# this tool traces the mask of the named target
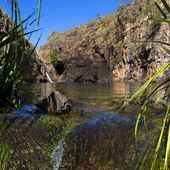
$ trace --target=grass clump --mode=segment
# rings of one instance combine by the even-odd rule
[[[0,144],[0,168],[1,170],[5,170],[8,162],[10,159],[10,150],[11,150],[9,145],[5,144]]]
[[[19,105],[19,97],[18,93],[21,83],[22,78],[21,77],[21,68],[22,62],[26,56],[27,57],[28,57],[32,55],[39,41],[39,38],[36,45],[32,48],[28,41],[27,39],[26,41],[26,36],[30,36],[35,32],[39,30],[28,31],[28,30],[36,21],[39,22],[39,18],[32,20],[34,13],[27,17],[26,19],[22,20],[20,13],[20,9],[19,7],[18,0],[12,0],[14,1],[9,1],[11,8],[11,18],[8,17],[6,13],[6,16],[5,16],[9,24],[5,27],[9,27],[7,28],[2,29],[4,30],[0,35],[0,107],[13,106],[15,107]],[[41,4],[41,0],[40,0],[40,4]],[[2,18],[3,20],[3,15]]]
[[[146,163],[149,159],[149,166],[147,169],[155,170],[156,169],[168,170],[170,167],[170,99],[169,101],[170,93],[170,84],[169,86],[170,81],[170,77],[168,76],[164,78],[156,85],[156,87],[144,98],[146,99],[142,101],[142,106],[140,110],[136,124],[135,131],[135,137],[137,141],[137,136],[139,129],[140,120],[143,118],[145,128],[147,128],[146,119],[146,112],[150,103],[150,99],[152,99],[157,92],[163,92],[163,96],[159,98],[159,102],[162,98],[165,102],[165,107],[166,113],[162,121],[161,129],[159,130],[157,139],[154,146],[152,147],[153,151],[152,153],[149,145],[145,153],[140,169],[145,169],[145,161]],[[161,75],[170,70],[170,61],[167,61],[167,62],[163,64],[151,78],[147,81],[144,84],[127,102],[123,107],[131,102],[135,102],[139,101],[139,98],[141,101],[141,96],[147,91],[148,87],[156,81]],[[148,7],[148,11],[152,10],[156,10],[160,13],[155,15],[155,16],[159,15],[158,19],[159,18],[161,18],[161,21],[170,24],[170,16],[169,18],[170,10],[170,6],[167,2],[166,0],[161,0],[163,7],[160,6],[157,2],[157,1],[149,6]],[[164,42],[160,40],[161,41],[152,41],[153,43],[157,43],[161,45],[168,55],[170,55],[170,43],[168,42]],[[166,34],[168,41],[170,37]]]

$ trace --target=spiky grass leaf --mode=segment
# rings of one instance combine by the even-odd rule
[[[153,82],[168,69],[170,68],[170,63],[167,63],[163,64],[153,76],[147,81],[134,93],[130,99],[126,102],[125,103],[120,109],[119,111],[121,110],[129,104],[129,103],[135,101],[133,100],[138,100],[146,90],[151,83]]]
[[[157,3],[156,1],[155,4],[157,8],[165,19],[168,18],[166,14],[165,13]]]
[[[170,113],[170,104],[167,109],[165,117],[163,121],[163,125],[162,126],[161,131],[158,142],[156,147],[155,152],[153,156],[152,167],[151,165],[151,170],[154,170],[155,168],[156,163],[158,155],[161,145],[162,139],[163,141],[163,136],[165,131],[167,120],[168,117]],[[167,154],[167,151],[166,152]],[[166,162],[165,163],[166,165]]]
[[[166,0],[162,0],[162,2],[166,10],[170,13],[170,7],[167,2]]]
[[[30,16],[23,20],[22,21],[19,7],[18,0],[12,0],[11,3],[11,7],[12,17],[13,23],[12,23],[9,31],[0,36],[0,47],[1,51],[3,51],[2,55],[0,57],[0,66],[1,64],[0,73],[0,104],[2,100],[6,100],[10,101],[10,99],[13,96],[14,92],[13,93],[14,87],[17,87],[20,83],[21,75],[19,70],[20,70],[21,61],[22,61],[26,51],[28,47],[28,43],[25,37],[30,36],[34,33],[40,30],[40,29],[35,30],[31,31],[27,31],[28,28],[38,20],[38,18],[34,19],[33,21],[29,21],[35,13],[34,11]],[[37,42],[35,48],[30,48],[28,56],[31,56],[37,45]],[[11,101],[14,101],[13,98]],[[39,38],[38,41],[39,43]]]
[[[37,23],[39,26],[40,22],[40,18],[42,17],[40,17],[42,5],[42,0],[39,0],[38,15],[38,21]]]
[[[166,121],[169,121],[168,123],[169,123],[168,135],[166,147],[165,160],[164,165],[164,169],[168,170],[168,165],[169,161],[168,163],[170,156],[170,124],[170,120],[169,120]],[[170,119],[170,115],[169,114],[169,119]]]

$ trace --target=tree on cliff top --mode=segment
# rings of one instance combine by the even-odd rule
[[[121,0],[120,5],[126,6],[130,4],[130,3],[134,1],[132,0]]]

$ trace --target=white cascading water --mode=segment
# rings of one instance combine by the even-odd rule
[[[65,142],[62,140],[60,141],[59,141],[58,145],[54,150],[51,157],[52,157],[53,161],[53,169],[55,170],[59,170],[60,166],[62,162],[63,154],[64,150],[64,146]]]
[[[53,82],[49,74],[46,72],[46,75],[47,79],[50,83],[54,83]]]

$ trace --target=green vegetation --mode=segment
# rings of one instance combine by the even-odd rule
[[[143,160],[141,164],[141,169],[142,169],[146,168],[144,166],[149,159],[149,165],[150,165],[149,169],[153,170],[158,169],[168,170],[170,166],[170,113],[169,92],[169,87],[170,77],[167,77],[161,81],[152,91],[149,95],[147,95],[144,101],[137,119],[135,131],[135,136],[137,140],[137,138],[138,128],[140,119],[143,118],[145,121],[145,114],[150,103],[150,99],[159,91],[163,91],[165,93],[164,94],[161,99],[165,100],[166,106],[166,113],[165,115],[157,142],[154,147],[156,147],[155,148],[154,152],[151,146],[148,147],[143,158]],[[166,62],[168,63],[163,64],[153,76],[136,92],[122,108],[124,107],[131,102],[135,102],[138,101],[150,85],[160,76],[166,71],[170,69],[170,61]],[[159,11],[161,14],[161,21],[164,22],[170,23],[170,17],[166,14],[169,13],[170,15],[170,8],[169,4],[167,4],[166,0],[162,0],[162,3],[164,7],[164,9],[162,9],[155,1],[155,6]],[[153,43],[158,43],[163,46],[164,50],[170,55],[170,43],[168,42],[164,42],[160,40],[161,41],[153,41]],[[153,9],[151,4],[148,8],[149,9]],[[144,125],[147,126],[146,122],[144,122]],[[166,39],[169,39],[168,35]]]
[[[58,125],[62,123],[60,118],[55,116],[49,116],[46,115],[42,116],[39,120],[43,125],[47,127],[54,126],[57,124]]]
[[[37,19],[32,21],[31,19],[33,15],[33,14],[29,16],[24,20],[21,19],[20,11],[18,1],[16,0],[12,0],[14,1],[10,1],[12,17],[9,23],[8,30],[5,30],[0,36],[0,106],[7,106],[11,105],[16,106],[19,104],[18,91],[18,89],[21,84],[21,79],[20,66],[24,57],[27,55],[27,56],[31,56],[34,51],[35,47],[33,48],[31,47],[25,37],[29,35],[29,36],[37,30],[29,31],[27,31],[29,27],[37,21],[41,20],[38,17]],[[39,1],[40,5],[41,7],[41,1]],[[37,13],[40,13],[40,9],[39,12]]]
[[[50,54],[51,62],[54,67],[56,67],[58,63],[58,55],[56,51],[52,51]]]
[[[25,120],[19,119],[11,121],[13,116],[9,115],[5,115],[5,124],[4,121],[4,115],[0,114],[0,127],[1,125],[0,133],[0,137],[2,144],[0,144],[0,170],[2,166],[6,168],[3,170],[10,169],[14,170],[23,169],[27,169],[31,170],[34,169],[53,170],[53,163],[51,157],[53,151],[57,146],[59,141],[65,138],[68,133],[77,125],[91,117],[91,114],[87,113],[86,118],[82,116],[82,114],[77,112],[73,112],[68,115],[55,116],[49,115],[44,115],[37,120]]]
[[[50,145],[46,148],[44,150],[45,155],[48,157],[50,157],[52,153],[52,152],[57,145],[60,140],[65,138],[65,137],[71,130],[74,127],[79,123],[75,121],[77,119],[72,116],[67,116],[69,117],[64,116],[60,117],[52,116],[44,116],[39,119],[39,123],[47,128],[49,132],[48,137],[50,140]],[[76,118],[79,115],[76,115],[73,113]]]
[[[142,12],[144,16],[148,16],[146,15],[151,14],[152,18],[152,23],[151,21],[150,27],[152,28],[162,21],[162,16],[161,16],[159,11],[154,2],[150,2],[152,3],[148,5]],[[160,0],[157,0],[158,3],[160,3]]]
[[[5,170],[8,162],[10,159],[10,146],[6,144],[0,144],[0,168],[1,170]]]
[[[22,20],[19,7],[18,0],[14,0],[6,2],[9,3],[11,7],[11,18],[9,18],[5,13],[4,16],[8,21],[7,29],[3,27],[3,21],[1,21],[0,28],[1,29],[5,31],[0,33],[0,39],[0,107],[18,107],[20,103],[20,100],[18,92],[22,82],[20,68],[23,60],[25,56],[31,56],[33,53],[36,47],[32,47],[26,39],[26,36],[30,36],[35,32],[39,30],[28,31],[28,28],[37,21],[38,25],[40,21],[40,15],[42,0],[39,0],[39,4],[38,15],[37,19],[32,19],[32,15],[33,17],[34,13],[27,17],[26,19]],[[4,141],[1,135],[1,140],[0,149],[0,169],[5,170],[3,169],[7,169],[7,164],[9,160],[11,152],[11,148],[8,144],[4,144]],[[1,132],[4,131],[4,130],[1,124]],[[4,19],[2,16],[2,20]],[[40,39],[38,39],[37,44],[39,40]]]
[[[132,0],[121,0],[120,4],[124,6],[126,6],[132,2]]]

